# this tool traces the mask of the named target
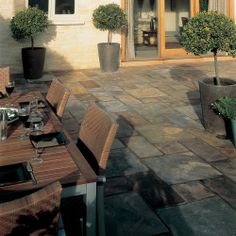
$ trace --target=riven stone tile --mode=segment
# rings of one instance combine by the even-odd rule
[[[155,146],[151,144],[145,139],[141,136],[132,136],[134,137],[124,138],[122,140],[128,148],[132,150],[138,157],[143,158],[163,155],[163,153],[158,150]]]
[[[236,158],[230,158],[230,159],[222,161],[221,161],[210,163],[215,167],[225,175],[235,182],[236,184]]]
[[[80,84],[84,85],[82,86],[86,88],[87,88],[87,89],[100,87],[97,83],[92,80],[86,80],[84,81],[80,81]]]
[[[127,121],[127,122],[133,126],[138,126],[148,124],[148,121],[147,121],[141,116],[137,113],[133,111],[125,111],[121,112],[117,112],[116,114],[122,118],[120,119],[123,119]]]
[[[125,148],[125,146],[119,139],[115,138],[113,143],[111,149],[116,149]]]
[[[104,186],[104,192],[105,196],[107,196],[119,194],[129,192],[133,190],[133,185],[132,181],[130,181],[127,177],[123,176],[119,177],[111,178],[107,178],[106,183]]]
[[[179,111],[179,112],[184,114],[195,120],[197,120],[201,119],[202,116],[201,105],[197,105],[191,106],[193,105],[190,105],[186,106],[176,107],[175,110]]]
[[[221,177],[216,177],[218,178],[204,180],[202,181],[205,186],[211,190],[216,193],[222,198],[225,199],[236,211],[236,183],[233,182],[229,179],[224,176],[219,176]]]
[[[118,236],[129,235],[144,236],[157,235],[164,232],[168,232],[168,230],[165,226],[160,220],[148,207],[139,195],[135,193],[130,192],[130,193],[121,194],[108,197],[105,198],[105,213],[106,231],[107,235]]]
[[[113,100],[115,101],[100,101],[99,103],[103,105],[101,106],[104,106],[107,111],[112,112],[116,112],[127,111],[128,109],[128,107],[124,104],[121,102],[117,101]]]
[[[109,177],[115,177],[129,175],[134,174],[140,172],[144,172],[148,170],[146,166],[142,164],[138,158],[132,153],[127,149],[118,149],[116,150],[112,150],[109,157],[106,170],[106,176]]]
[[[167,183],[172,184],[182,183],[190,181],[211,178],[221,175],[222,174],[210,165],[203,161],[198,157],[191,153],[180,153],[178,154],[166,155],[158,157],[144,159],[143,162],[158,175],[161,179]]]
[[[177,184],[172,186],[175,191],[183,197],[186,201],[191,202],[199,200],[206,198],[215,196],[216,195],[198,181],[191,181],[193,182],[189,182],[181,184]]]
[[[215,148],[206,143],[201,140],[196,138],[197,139],[190,139],[182,141],[181,143],[187,148],[191,151],[205,160],[209,162],[221,160],[226,160],[228,157],[222,154]]]
[[[183,145],[178,142],[174,141],[170,141],[172,142],[158,143],[154,145],[161,151],[166,154],[171,154],[175,153],[188,152],[188,148],[187,150]]]
[[[159,90],[160,89],[154,88],[141,88],[139,89],[135,89],[127,90],[128,93],[137,98],[154,97],[165,96],[167,95]]]
[[[165,207],[173,206],[184,203],[185,201],[171,186],[167,184],[150,171],[148,172],[139,173],[127,176],[127,177],[131,182],[132,180],[133,185],[132,190],[140,194],[147,204],[153,209]]]
[[[180,127],[172,126],[174,125],[168,124],[163,123],[161,124],[147,125],[136,127],[135,128],[138,132],[139,133],[144,136],[147,140],[154,144],[157,143],[164,143],[173,141],[177,141],[186,139],[190,138],[194,138],[194,136],[192,135],[186,130]]]
[[[158,209],[157,212],[158,214],[167,225],[175,236],[188,236],[192,235],[207,236],[234,236],[236,231],[235,218],[236,220],[236,211],[234,210],[226,203],[220,198],[215,197],[213,198],[205,199],[200,201],[189,204],[177,206],[177,207]]]
[[[126,137],[130,137],[137,134],[137,133],[132,125],[129,124],[126,120],[119,116],[118,117],[116,120],[119,125],[117,130],[117,134],[116,136],[120,138]]]
[[[185,128],[184,127],[188,128],[189,127],[201,129],[204,129],[202,125],[198,122],[183,114],[174,114],[172,115],[168,115],[167,118],[170,122],[180,127],[181,127]]]

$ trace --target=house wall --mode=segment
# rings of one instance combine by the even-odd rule
[[[236,23],[236,0],[234,0],[233,5],[234,3],[234,19]]]
[[[80,16],[82,20],[83,24],[57,25],[50,25],[46,31],[35,38],[35,46],[44,46],[47,48],[47,52],[45,64],[45,71],[62,70],[89,68],[94,68],[99,66],[97,51],[97,43],[107,41],[107,32],[102,32],[95,28],[92,23],[92,16],[93,10],[102,4],[113,3],[120,4],[120,0],[101,0],[97,1],[91,0],[79,0],[80,7],[79,5]],[[14,16],[15,12],[25,7],[25,0],[8,0],[3,2],[5,4],[0,4],[0,66],[9,65],[12,73],[22,73],[21,58],[21,48],[26,47],[30,45],[29,41],[18,42],[12,39],[9,25],[10,19]],[[120,34],[113,34],[113,42],[120,42],[121,39]]]

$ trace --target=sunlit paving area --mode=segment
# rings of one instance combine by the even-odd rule
[[[214,76],[212,62],[194,63],[178,63],[174,64],[164,64],[140,67],[122,67],[115,73],[104,73],[97,69],[90,69],[74,71],[62,71],[46,73],[40,79],[28,81],[24,79],[22,75],[11,75],[16,83],[11,102],[17,93],[23,94],[29,92],[47,94],[52,79],[58,79],[71,93],[61,120],[66,132],[73,138],[69,141],[76,144],[78,137],[78,131],[90,102],[94,102],[111,116],[119,125],[111,150],[105,172],[106,179],[104,200],[106,235],[111,236],[138,235],[185,236],[236,236],[236,149],[230,140],[206,131],[202,124],[202,114],[199,95],[198,80]],[[82,211],[83,207],[77,207],[80,201],[74,198],[61,205],[66,213],[63,220],[69,235],[74,235],[80,223],[78,212]],[[236,64],[234,60],[220,62],[220,74],[224,73],[224,77],[235,79],[236,69]],[[62,147],[57,151],[59,156],[68,158]],[[65,162],[64,165],[73,170],[73,165]],[[36,166],[36,178],[41,178]],[[50,152],[50,148],[46,150],[45,159]],[[44,124],[44,128],[50,129],[49,125]],[[43,156],[42,165],[46,162]],[[34,153],[26,153],[28,157]],[[57,158],[58,166],[61,160]],[[28,144],[24,143],[26,149]]]

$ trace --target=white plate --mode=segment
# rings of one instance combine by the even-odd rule
[[[0,107],[0,111],[2,110],[6,110],[7,112],[8,120],[8,124],[12,123],[19,119],[18,114],[18,109],[16,108],[10,108],[4,107]]]

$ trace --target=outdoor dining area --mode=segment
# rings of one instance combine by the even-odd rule
[[[59,80],[54,79],[51,83],[47,93],[34,92],[20,93],[14,91],[15,87],[14,81],[10,79],[9,67],[1,68],[0,75],[1,90],[0,109],[0,214],[0,235],[65,235],[63,220],[60,211],[61,199],[65,199],[70,197],[83,196],[83,203],[85,207],[84,217],[81,221],[81,232],[73,232],[77,235],[96,235],[97,227],[104,235],[104,228],[98,227],[96,220],[99,220],[100,227],[104,222],[101,214],[96,218],[97,206],[103,215],[103,185],[106,180],[104,174],[109,153],[117,128],[116,122],[111,119],[109,115],[94,103],[90,104],[84,117],[78,136],[77,145],[71,138],[61,121],[67,103],[71,93]]]

